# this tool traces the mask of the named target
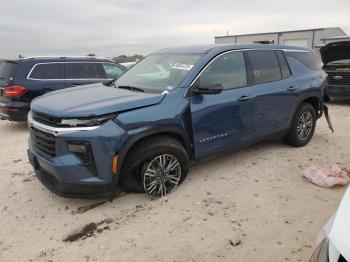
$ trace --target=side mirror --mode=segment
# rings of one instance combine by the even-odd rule
[[[222,92],[223,91],[223,87],[221,83],[215,82],[211,82],[213,83],[198,84],[193,87],[192,92],[194,94],[218,94]]]

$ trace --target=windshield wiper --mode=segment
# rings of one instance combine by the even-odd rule
[[[138,87],[128,86],[117,86],[118,88],[123,89],[127,89],[133,91],[144,92],[144,89]]]

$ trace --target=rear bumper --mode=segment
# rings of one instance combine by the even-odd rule
[[[60,196],[78,198],[88,198],[111,197],[120,191],[118,181],[118,177],[113,174],[112,165],[115,154],[119,151],[120,135],[124,134],[124,130],[111,121],[95,130],[78,132],[56,136],[55,147],[56,145],[56,155],[52,156],[47,154],[34,146],[31,136],[29,139],[28,157],[34,169],[36,175],[43,185],[52,192]],[[83,164],[81,159],[73,153],[68,151],[67,146],[68,142],[76,142],[81,141],[88,142],[91,146],[93,152],[95,164],[94,170]]]
[[[350,85],[328,85],[327,90],[327,95],[331,97],[346,97],[350,98]]]
[[[20,122],[24,122],[27,120],[27,116],[30,109],[30,105],[28,103],[24,103],[10,102],[8,103],[0,102],[0,119],[4,119],[12,121]]]

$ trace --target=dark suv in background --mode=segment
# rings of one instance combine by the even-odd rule
[[[36,97],[52,91],[75,86],[107,81],[117,78],[123,74],[126,70],[124,67],[106,58],[91,57],[31,57],[14,60],[4,60],[0,61],[0,118],[15,121],[26,121],[32,99]]]

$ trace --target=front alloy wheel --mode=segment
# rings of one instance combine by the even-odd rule
[[[162,197],[174,191],[178,185],[180,181],[181,177],[181,166],[178,160],[175,156],[168,154],[163,154],[154,158],[147,164],[145,166],[143,178],[143,187],[146,192],[154,197]]]

